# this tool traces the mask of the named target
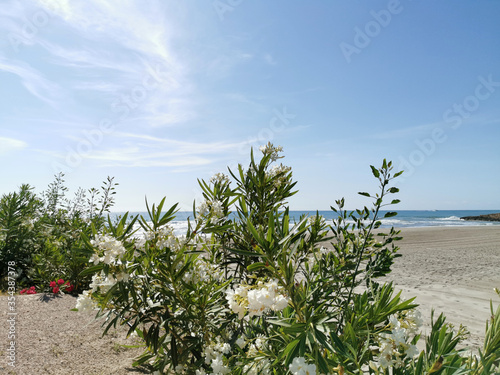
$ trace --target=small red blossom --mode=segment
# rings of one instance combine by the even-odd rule
[[[60,290],[59,287],[55,287],[54,286],[53,291],[54,294],[59,293]]]
[[[60,279],[56,282],[60,285],[64,284],[64,280],[62,279]]]
[[[49,285],[51,287],[55,287],[57,285],[55,281],[51,281]]]
[[[65,291],[68,292],[68,293],[73,291],[74,290],[74,286],[68,283],[68,285]]]
[[[36,294],[35,286],[31,286],[30,288],[26,288],[20,291],[20,294]]]

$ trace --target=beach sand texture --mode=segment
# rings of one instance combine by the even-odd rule
[[[442,312],[446,315],[448,321],[458,327],[461,324],[465,325],[471,333],[469,340],[465,343],[476,349],[482,346],[486,322],[490,317],[490,299],[495,309],[500,303],[500,297],[495,293],[494,288],[500,288],[500,226],[478,226],[476,227],[453,227],[405,228],[400,232],[404,239],[398,243],[402,257],[396,259],[392,272],[386,279],[394,282],[396,289],[402,290],[402,296],[410,298],[415,296],[427,328],[430,322],[431,308],[435,308],[435,317]]]
[[[398,243],[402,257],[397,258],[392,272],[385,280],[394,282],[397,289],[401,289],[405,299],[415,296],[428,330],[431,308],[435,309],[437,314],[444,312],[450,322],[457,326],[462,323],[469,329],[472,337],[465,343],[476,349],[482,345],[486,320],[490,317],[489,303],[492,299],[496,308],[500,301],[493,289],[500,286],[500,226],[478,226],[474,227],[447,227],[402,229],[404,239]],[[7,296],[0,297],[0,312],[3,320],[0,326],[1,349],[0,373],[13,374],[138,374],[142,372],[131,368],[132,359],[141,353],[141,349],[125,349],[120,344],[132,344],[133,340],[125,338],[125,330],[112,331],[110,335],[101,338],[102,330],[98,322],[92,322],[92,315],[69,311],[75,306],[76,298],[69,295],[41,300],[42,295],[16,296],[17,317],[16,334],[16,352],[17,366],[13,369],[7,366],[5,362]]]

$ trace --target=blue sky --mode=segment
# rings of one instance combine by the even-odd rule
[[[299,1],[230,0],[210,1],[152,1],[44,0],[25,2],[5,0],[0,8],[0,119],[1,194],[16,190],[21,183],[28,183],[43,191],[58,171],[63,171],[71,194],[79,187],[98,187],[107,176],[114,176],[118,184],[115,210],[143,211],[145,196],[153,203],[165,196],[170,204],[177,202],[188,211],[194,199],[201,200],[196,178],[208,179],[215,173],[248,161],[249,150],[270,141],[285,148],[283,163],[292,167],[299,192],[289,203],[293,210],[327,209],[343,196],[351,209],[370,203],[356,192],[378,190],[368,166],[381,164],[384,157],[406,172],[396,184],[401,190],[399,209],[500,209],[500,1]]]

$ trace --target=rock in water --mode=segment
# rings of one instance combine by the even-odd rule
[[[464,220],[483,221],[500,221],[500,213],[496,213],[492,214],[482,215],[476,216],[472,216],[462,217],[460,218]]]

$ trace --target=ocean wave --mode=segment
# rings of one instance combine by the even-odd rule
[[[451,216],[449,217],[439,218],[435,218],[435,220],[445,221],[454,220],[463,220],[459,217],[455,216]]]

